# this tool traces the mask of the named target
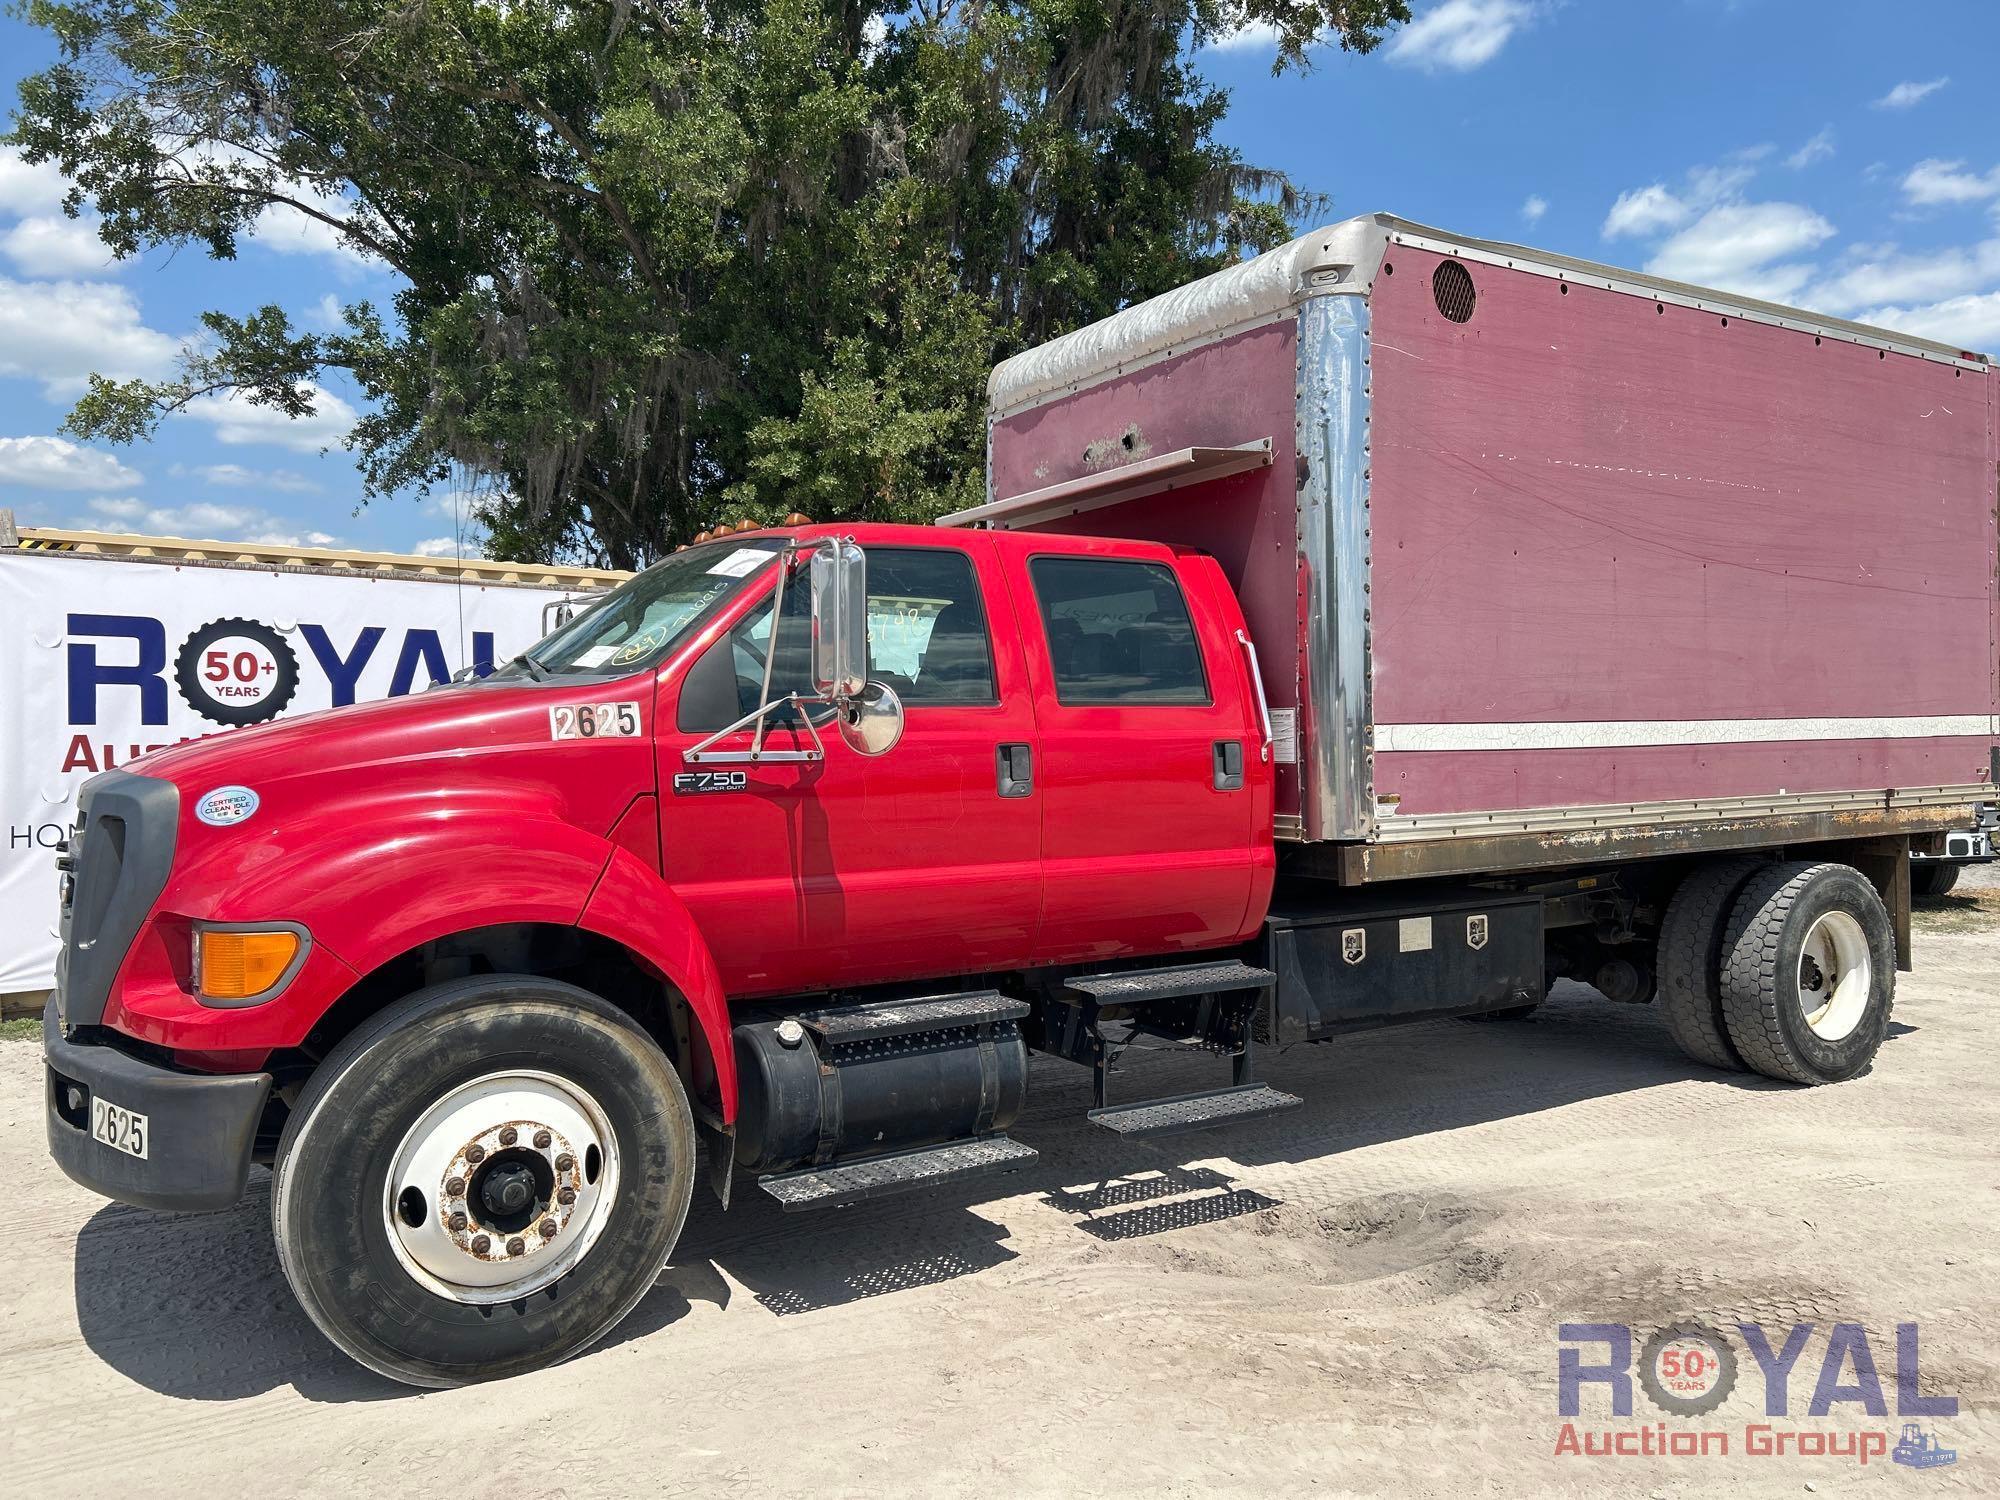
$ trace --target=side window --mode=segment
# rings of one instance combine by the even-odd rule
[[[772,609],[768,598],[702,655],[684,678],[676,719],[677,730],[688,733],[713,733],[756,709],[762,696],[766,657],[771,643]],[[777,657],[770,677],[773,699],[795,692],[809,695],[812,691],[810,655],[810,590],[802,573],[787,584]],[[773,726],[799,723],[797,709],[774,710],[765,721]]]
[[[1080,557],[1043,557],[1030,560],[1030,569],[1054,668],[1058,700],[1065,705],[1203,705],[1210,701],[1199,650],[1186,604],[1173,571],[1159,564]]]
[[[953,548],[871,548],[867,552],[869,675],[893,688],[907,706],[997,704],[991,646],[981,594],[969,557]]]

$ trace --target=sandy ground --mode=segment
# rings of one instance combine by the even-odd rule
[[[1902,979],[1892,1037],[1869,1077],[1810,1092],[1702,1069],[1680,1059],[1651,1008],[1616,1007],[1573,985],[1522,1025],[1431,1024],[1269,1058],[1266,1075],[1307,1100],[1303,1110],[1224,1133],[1131,1144],[1085,1125],[1082,1071],[1038,1062],[1031,1113],[1013,1132],[1043,1154],[1019,1175],[824,1217],[783,1217],[751,1189],[726,1216],[699,1195],[675,1264],[608,1344],[566,1367],[498,1387],[417,1394],[367,1376],[326,1347],[293,1304],[267,1239],[268,1178],[256,1173],[252,1201],[219,1216],[169,1217],[108,1205],[65,1181],[43,1156],[38,1047],[0,1044],[0,1160],[14,1189],[0,1311],[0,1472],[14,1495],[349,1494],[361,1487],[558,1497],[670,1494],[1645,1494],[2000,1492],[2000,1265],[1991,1228],[2000,1181],[2000,891],[1989,880],[1920,914],[1917,972]],[[1626,1322],[1638,1335],[1681,1319],[1817,1326],[1792,1378],[1790,1418],[1763,1418],[1763,1379],[1739,1343],[1740,1382],[1715,1415],[1666,1425],[1727,1433],[1731,1456],[1606,1458],[1558,1454],[1558,1325]],[[1924,1420],[1959,1461],[1922,1473],[1881,1461],[1744,1454],[1745,1427],[1897,1434],[1894,1325],[1920,1323],[1923,1392],[1957,1394],[1958,1415]],[[1806,1415],[1832,1324],[1865,1324],[1890,1406],[1884,1417]],[[1633,1416],[1615,1419],[1592,1387],[1579,1427],[1636,1432],[1661,1420],[1641,1393]],[[1157,1067],[1147,1092],[1203,1086],[1200,1059]]]

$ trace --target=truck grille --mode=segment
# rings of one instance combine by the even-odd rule
[[[57,863],[62,884],[60,930],[63,946],[57,962],[57,999],[65,1027],[101,1023],[113,981],[128,949],[164,887],[171,866],[178,818],[178,790],[172,783],[124,771],[111,771],[92,778],[80,793],[78,821]]]

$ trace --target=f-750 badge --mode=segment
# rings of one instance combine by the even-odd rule
[[[552,739],[634,737],[640,733],[640,716],[637,702],[566,705],[551,707],[550,714]]]
[[[676,795],[745,791],[748,785],[747,773],[740,770],[726,771],[704,771],[676,774],[673,779],[673,789]]]

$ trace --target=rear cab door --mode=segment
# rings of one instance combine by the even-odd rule
[[[1025,648],[1039,741],[1034,774],[1042,802],[1043,915],[1036,962],[1065,963],[1224,945],[1254,933],[1268,903],[1275,863],[1271,834],[1273,770],[1248,664],[1241,612],[1216,562],[1192,550],[1134,541],[996,533]]]

